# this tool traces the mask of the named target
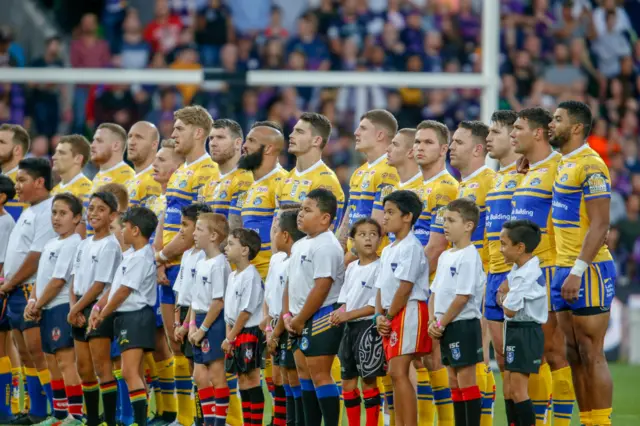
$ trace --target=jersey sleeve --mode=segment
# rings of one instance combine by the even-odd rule
[[[326,278],[331,278],[335,281],[338,276],[340,267],[344,261],[343,257],[338,252],[333,244],[323,244],[314,252],[313,259],[313,279]]]
[[[395,278],[402,281],[406,281],[411,283],[416,284],[420,275],[421,271],[425,263],[425,258],[423,250],[418,244],[413,244],[403,249],[402,253],[397,257],[398,261],[391,264]]]
[[[226,273],[226,269],[224,265],[216,265],[210,269],[208,279],[211,280],[212,285],[211,286],[212,289],[211,300],[224,298],[225,294],[225,290],[227,279]]]
[[[446,183],[440,185],[439,189],[430,195],[434,199],[431,208],[431,216],[430,231],[435,233],[444,234],[444,230],[443,228],[445,207],[453,200],[457,198],[457,188],[453,185]]]
[[[580,180],[585,201],[601,198],[611,198],[611,183],[609,175],[609,171],[606,165],[600,161],[592,161],[590,164],[582,166],[580,172]]]
[[[392,192],[397,184],[399,180],[397,174],[391,171],[389,167],[389,171],[375,175],[375,195],[373,207],[373,210],[383,210],[383,202],[384,198]]]
[[[478,267],[478,262],[482,262],[479,256],[468,256],[462,258],[458,268],[458,273],[456,279],[456,285],[455,289],[456,295],[473,295],[479,278],[477,275],[477,271],[482,269]]]
[[[245,279],[242,285],[244,289],[240,298],[238,311],[244,311],[254,315],[261,308],[263,300],[263,296],[262,283],[258,275],[254,276],[250,276],[250,279]]]
[[[104,248],[100,253],[95,269],[95,281],[107,284],[111,284],[118,266],[122,259],[121,251],[119,246],[114,244]]]
[[[239,199],[247,192],[251,183],[245,179],[239,178],[232,181],[231,194],[231,198],[229,211],[229,215],[240,215],[241,213],[242,205],[238,203]]]
[[[141,286],[143,283],[146,271],[149,266],[147,262],[139,260],[135,262],[128,262],[128,265],[121,265],[120,268],[126,268],[122,274],[122,281],[120,284],[129,288],[135,291],[139,291]]]
[[[0,264],[3,264],[5,260],[8,246],[9,237],[14,226],[13,221],[3,220],[0,226]]]
[[[74,263],[75,256],[75,251],[71,249],[71,247],[64,246],[60,251],[55,265],[52,274],[51,279],[61,279],[67,282],[69,281],[71,276]]]

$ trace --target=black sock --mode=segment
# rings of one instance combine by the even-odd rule
[[[106,422],[108,426],[116,426],[116,411],[118,399],[117,390],[117,381],[113,379],[113,381],[102,383],[100,385],[102,396],[104,421]],[[146,421],[146,415],[145,417],[145,423]],[[146,405],[146,398],[145,403]]]
[[[246,425],[251,424],[252,420],[251,405],[251,396],[248,390],[239,390],[241,399],[242,412],[243,416],[243,424]]]
[[[274,405],[271,424],[278,425],[286,424],[286,411],[287,397],[284,386],[280,385],[274,385]]]
[[[480,426],[482,403],[482,398],[475,398],[477,399],[468,400],[464,402],[465,406],[465,411],[467,426]]]
[[[531,400],[530,399],[514,404],[514,410],[516,414],[518,421],[517,426],[534,426],[536,421],[535,411]]]
[[[314,386],[311,380],[304,379],[300,379],[302,390],[302,396],[304,419],[305,426],[320,426],[322,422],[322,414]]]
[[[148,405],[147,400],[146,389],[142,388],[143,389],[131,390],[129,391],[129,395],[132,407],[133,414],[134,418],[134,422],[139,426],[146,426],[147,422],[147,411]],[[106,416],[106,408],[105,410],[105,418]]]
[[[514,403],[512,399],[505,399],[505,411],[507,419],[508,426],[517,426],[517,422],[514,407]]]
[[[88,383],[82,383],[84,402],[86,406],[87,426],[97,426],[101,423],[99,414],[100,396],[100,390],[99,386],[97,382],[92,382]]]
[[[204,424],[204,416],[203,416],[201,403],[198,390],[196,386],[195,385],[193,386],[194,392],[195,411],[194,420],[194,424],[197,426],[203,426]]]
[[[338,387],[333,383],[316,387],[316,392],[325,426],[338,426],[340,410],[340,393]]]
[[[251,406],[252,424],[262,426],[264,413],[264,407],[265,399],[263,391],[261,385],[247,390],[249,394],[251,401]]]
[[[453,404],[454,408],[454,412],[455,426],[466,426],[467,423],[466,418],[466,410],[464,401],[454,401]]]
[[[304,405],[302,396],[296,398],[294,395],[295,411],[295,426],[306,426],[305,417]]]
[[[286,418],[285,422],[287,426],[295,426],[296,417],[295,408],[295,400],[292,392],[289,385],[286,385],[285,389],[286,403],[285,408]]]

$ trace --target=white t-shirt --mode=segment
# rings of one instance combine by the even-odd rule
[[[340,293],[338,303],[345,304],[346,312],[360,309],[367,306],[375,306],[375,300],[377,292],[376,283],[378,275],[380,271],[380,259],[361,267],[359,260],[350,263],[346,270],[344,284]],[[358,318],[357,321],[371,318],[371,315],[366,317]]]
[[[409,299],[411,301],[427,301],[429,294],[429,271],[427,259],[424,253],[424,248],[412,230],[405,238],[399,241],[397,240],[383,249],[380,260],[380,270],[375,286],[381,290],[382,309],[389,309],[396,293],[400,286],[401,281],[413,282],[413,287]]]
[[[157,296],[156,271],[156,266],[154,252],[150,245],[148,244],[142,248],[126,256],[122,261],[118,267],[113,278],[113,282],[110,289],[109,300],[111,300],[118,289],[122,286],[128,287],[132,290],[130,294],[116,310],[116,312],[128,312],[140,310],[147,306],[154,307]]]
[[[206,258],[203,250],[192,248],[183,253],[180,268],[176,282],[174,285],[174,290],[177,294],[177,299],[176,304],[179,306],[190,306],[192,298],[192,290],[194,282],[196,278],[196,270],[198,262]]]
[[[39,262],[36,277],[36,296],[39,300],[52,279],[60,279],[65,281],[65,284],[61,290],[43,309],[50,309],[62,304],[69,303],[69,290],[75,251],[82,240],[80,235],[75,233],[64,239],[57,237],[46,243],[43,249]]]
[[[234,271],[229,275],[227,288],[225,294],[225,301],[224,316],[226,324],[233,326],[241,312],[245,311],[251,315],[244,328],[259,326],[262,319],[262,306],[264,293],[262,280],[257,270],[254,265],[250,265],[241,272]]]
[[[296,242],[293,246],[288,269],[289,284],[288,288],[289,298],[289,307],[292,314],[297,315],[302,309],[309,294],[315,285],[315,279],[324,278],[332,278],[333,282],[328,295],[321,307],[329,306],[337,302],[344,279],[344,253],[342,247],[332,232],[327,231],[313,238],[305,237]]]
[[[9,238],[13,229],[15,225],[15,222],[10,214],[5,212],[5,214],[0,217],[0,264],[4,264],[5,260],[8,246],[9,242]]]
[[[472,244],[462,249],[450,249],[442,253],[438,260],[436,275],[432,284],[431,290],[435,295],[435,316],[439,319],[444,315],[457,295],[469,295],[470,297],[467,303],[460,313],[453,321],[481,318],[481,308],[483,297],[483,291],[486,281],[486,277],[481,259],[476,247]]]
[[[52,226],[51,219],[51,213],[53,198],[49,198],[35,205],[29,207],[23,211],[18,220],[10,235],[4,265],[4,274],[5,278],[9,278],[19,270],[23,263],[29,252],[36,252],[41,253],[46,243],[57,236]],[[36,278],[36,273],[33,276],[25,280],[24,283],[33,283]]]
[[[82,241],[76,252],[73,270],[74,279],[73,284],[74,294],[80,297],[86,293],[96,282],[102,282],[107,286],[112,283],[117,268],[120,264],[123,258],[120,245],[114,235],[110,234],[105,237],[95,241],[93,235]],[[105,292],[103,291],[98,298]]]
[[[546,323],[548,318],[548,312],[546,279],[541,269],[538,257],[533,257],[520,268],[515,263],[507,278],[509,287],[509,291],[503,302],[503,306],[509,310],[518,312],[513,318],[508,318],[505,314],[505,320],[510,321],[519,322],[530,321],[542,324]]]
[[[265,300],[268,306],[268,314],[273,318],[277,318],[281,314],[283,293],[287,280],[287,274],[289,259],[286,253],[282,252],[278,252],[271,257],[268,272],[265,283]]]
[[[208,311],[212,300],[217,299],[223,299],[227,285],[228,277],[231,272],[231,268],[226,258],[222,253],[210,259],[204,259],[197,263],[196,274],[196,278],[192,288],[192,297],[191,306],[194,311],[202,313]]]

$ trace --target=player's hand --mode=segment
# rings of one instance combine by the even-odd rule
[[[293,333],[298,336],[301,336],[304,327],[304,323],[298,316],[294,316],[291,320],[290,326]]]
[[[295,334],[294,330],[292,329],[291,324],[293,318],[290,316],[288,316],[284,318],[284,324],[285,328],[289,333],[294,334]]]
[[[561,291],[561,297],[569,303],[574,303],[578,300],[581,284],[582,278],[570,273],[565,280],[562,286]]]
[[[266,331],[266,328],[270,321],[270,318],[268,317],[263,317],[259,325],[260,330],[264,332]]]
[[[183,343],[184,341],[185,336],[188,334],[188,330],[184,327],[183,326],[179,326],[174,329],[174,340],[177,342]]]
[[[429,326],[428,333],[432,338],[436,339],[440,339],[442,336],[444,329],[445,328],[438,327],[436,321],[432,321]]]
[[[529,168],[529,163],[528,159],[525,158],[525,156],[521,156],[516,162],[516,166],[517,172],[521,174],[525,174],[528,172]]]
[[[198,346],[200,346],[200,343],[203,339],[205,335],[204,331],[200,329],[197,329],[193,334],[190,339],[193,345]]]
[[[333,311],[330,317],[330,321],[332,325],[337,326],[343,323],[348,321],[348,314],[342,309],[338,309],[340,310]]]
[[[376,318],[376,328],[381,337],[387,337],[390,335],[391,329],[391,325],[389,320],[385,317],[381,315]]]
[[[233,348],[231,344],[228,339],[226,339],[222,342],[221,347],[221,348],[225,354],[230,355],[233,353]]]
[[[157,281],[159,285],[167,286],[170,285],[170,282],[166,275],[166,266],[161,264],[157,265]]]
[[[278,341],[279,339],[274,337],[272,333],[267,339],[267,349],[269,354],[274,355],[275,355],[278,348]]]
[[[507,294],[510,290],[507,279],[506,281],[505,279],[501,284],[498,289],[498,292],[501,293]]]

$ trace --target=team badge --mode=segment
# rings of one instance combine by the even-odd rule
[[[393,272],[395,272],[396,269],[398,265],[397,263],[391,263],[390,265]]]
[[[503,182],[503,178],[504,177],[500,176],[496,179],[495,188],[496,189],[498,189],[502,183]]]
[[[566,182],[568,180],[568,176],[569,175],[565,174],[561,176],[560,181],[562,183]]]
[[[248,362],[252,360],[253,358],[253,350],[249,348],[247,348],[245,352],[245,357],[247,361]]]
[[[262,203],[262,199],[260,198],[255,198],[253,202],[253,205],[256,206],[260,205]]]
[[[361,188],[362,190],[366,190],[369,186],[370,185],[370,181],[366,180],[365,179],[362,183]]]
[[[466,197],[475,202],[476,200],[476,196],[473,194],[471,194]]]
[[[530,182],[531,186],[536,186],[540,185],[541,181],[539,178],[535,178]]]
[[[510,364],[514,362],[515,355],[514,351],[510,350],[511,351],[507,351],[506,358],[506,362]]]
[[[450,267],[450,272],[452,277],[454,277],[456,275],[457,271],[455,267]]]
[[[452,356],[454,360],[459,360],[461,357],[461,352],[459,347],[452,347],[451,350]]]
[[[302,351],[306,351],[309,347],[309,341],[307,337],[304,337],[301,339],[300,348]]]
[[[604,193],[608,192],[607,178],[603,174],[599,173],[595,173],[588,176],[587,178],[587,182],[589,189],[590,194]]]
[[[181,188],[185,188],[187,185],[187,181],[185,180],[181,180],[183,181],[180,181],[178,185],[180,189]]]
[[[202,340],[201,345],[202,352],[206,354],[207,353],[210,351],[210,346],[209,342],[207,338],[206,338]]]
[[[397,345],[398,341],[398,336],[396,331],[393,331],[390,336],[390,345],[393,347]]]
[[[53,341],[56,342],[60,339],[61,335],[61,331],[59,327],[54,327],[51,332],[51,336]]]
[[[302,191],[299,196],[300,201],[302,202],[306,198],[307,194],[305,191]]]
[[[222,191],[219,196],[219,198],[225,199],[229,196],[228,195],[226,191]]]
[[[507,183],[505,186],[507,189],[511,189],[516,187],[517,183],[515,180],[512,180],[508,182]]]
[[[124,345],[130,343],[127,337],[127,330],[125,329],[120,331],[119,345]]]
[[[136,190],[132,190],[130,194],[130,198],[135,198],[137,194]]]

